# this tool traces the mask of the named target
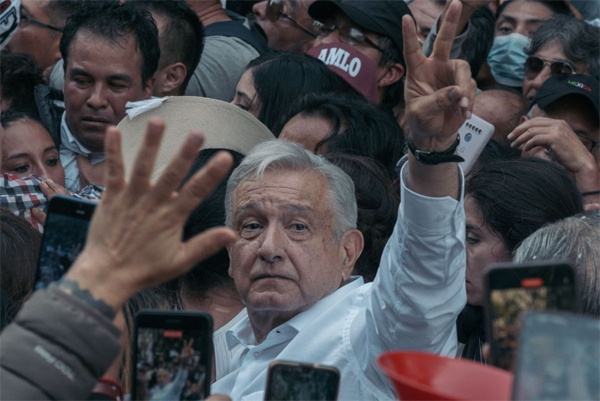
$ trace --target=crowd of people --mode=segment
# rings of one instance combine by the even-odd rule
[[[600,1],[575,0],[3,0],[0,9],[0,89],[2,104],[0,136],[1,396],[10,399],[83,399],[109,393],[102,385],[137,399],[204,399],[203,380],[211,380],[211,393],[225,394],[233,400],[263,399],[270,362],[278,360],[333,366],[340,372],[339,400],[395,399],[394,389],[375,361],[386,350],[414,350],[487,363],[484,272],[492,263],[568,262],[576,273],[581,313],[600,317]],[[214,323],[212,372],[205,371],[192,347],[193,339],[157,340],[150,331],[139,342],[137,355],[132,355],[134,313],[145,308],[208,312]],[[70,231],[85,231],[81,223],[65,225],[43,240],[51,255],[38,263],[50,200],[58,194],[97,203],[83,250],[67,240]],[[460,127],[474,115],[492,124],[495,131],[467,173],[459,166]],[[139,387],[132,393],[132,365],[137,367]],[[518,327],[509,325],[502,329],[513,334],[517,345]],[[41,276],[49,286],[35,285]]]

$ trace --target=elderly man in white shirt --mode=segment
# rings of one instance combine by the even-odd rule
[[[361,277],[349,277],[363,246],[362,234],[356,229],[356,205],[351,179],[335,166],[293,144],[278,142],[263,143],[251,151],[229,180],[226,199],[227,223],[240,237],[228,247],[231,261],[230,272],[249,313],[228,332],[229,347],[242,346],[232,361],[232,371],[212,386],[213,393],[224,393],[237,400],[263,400],[269,364],[275,360],[287,360],[336,366],[341,374],[340,399],[364,400],[395,399],[392,388],[375,363],[382,352],[394,349],[412,349],[453,356],[457,346],[455,320],[466,302],[465,281],[465,220],[463,206],[463,175],[456,163],[457,130],[471,113],[476,87],[466,62],[448,59],[461,8],[456,0],[449,9],[430,59],[422,55],[412,19],[405,16],[403,27],[407,68],[406,95],[411,153],[401,171],[402,199],[397,224],[384,252],[376,279],[372,284],[364,284]]]

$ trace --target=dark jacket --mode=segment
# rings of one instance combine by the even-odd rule
[[[37,108],[42,125],[48,130],[56,146],[60,149],[61,123],[62,115],[64,111],[64,107],[61,107],[64,100],[63,93],[60,91],[43,84],[39,84],[34,89],[34,96]]]
[[[0,337],[1,356],[0,367],[0,399],[13,400],[65,399],[87,399],[97,382],[118,355],[120,348],[119,340],[120,332],[106,317],[87,304],[71,296],[52,284],[47,291],[38,291],[25,304],[14,322],[5,329]]]
[[[482,363],[486,362],[482,354],[482,348],[486,338],[485,339],[483,308],[467,304],[457,319],[457,334],[459,343],[465,344],[461,357],[466,359],[470,359]]]

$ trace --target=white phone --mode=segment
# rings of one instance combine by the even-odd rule
[[[465,159],[465,161],[460,163],[461,166],[465,175],[469,172],[486,145],[491,138],[495,130],[494,126],[488,122],[474,115],[470,119],[466,120],[464,124],[459,128],[460,144],[457,150],[457,154]]]

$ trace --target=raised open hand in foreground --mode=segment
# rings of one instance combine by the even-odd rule
[[[92,220],[85,248],[65,277],[61,286],[69,288],[69,292],[88,291],[98,303],[104,302],[114,310],[118,309],[127,299],[140,290],[152,287],[183,274],[201,260],[213,254],[235,239],[235,232],[223,227],[211,229],[185,242],[181,240],[183,226],[188,216],[232,167],[232,158],[227,152],[219,153],[181,189],[177,191],[203,143],[203,135],[198,132],[191,132],[178,154],[155,184],[150,183],[151,174],[165,127],[161,119],[151,119],[148,124],[146,135],[128,183],[124,179],[124,168],[121,152],[120,132],[115,126],[107,130],[105,142],[106,159],[105,190]]]

